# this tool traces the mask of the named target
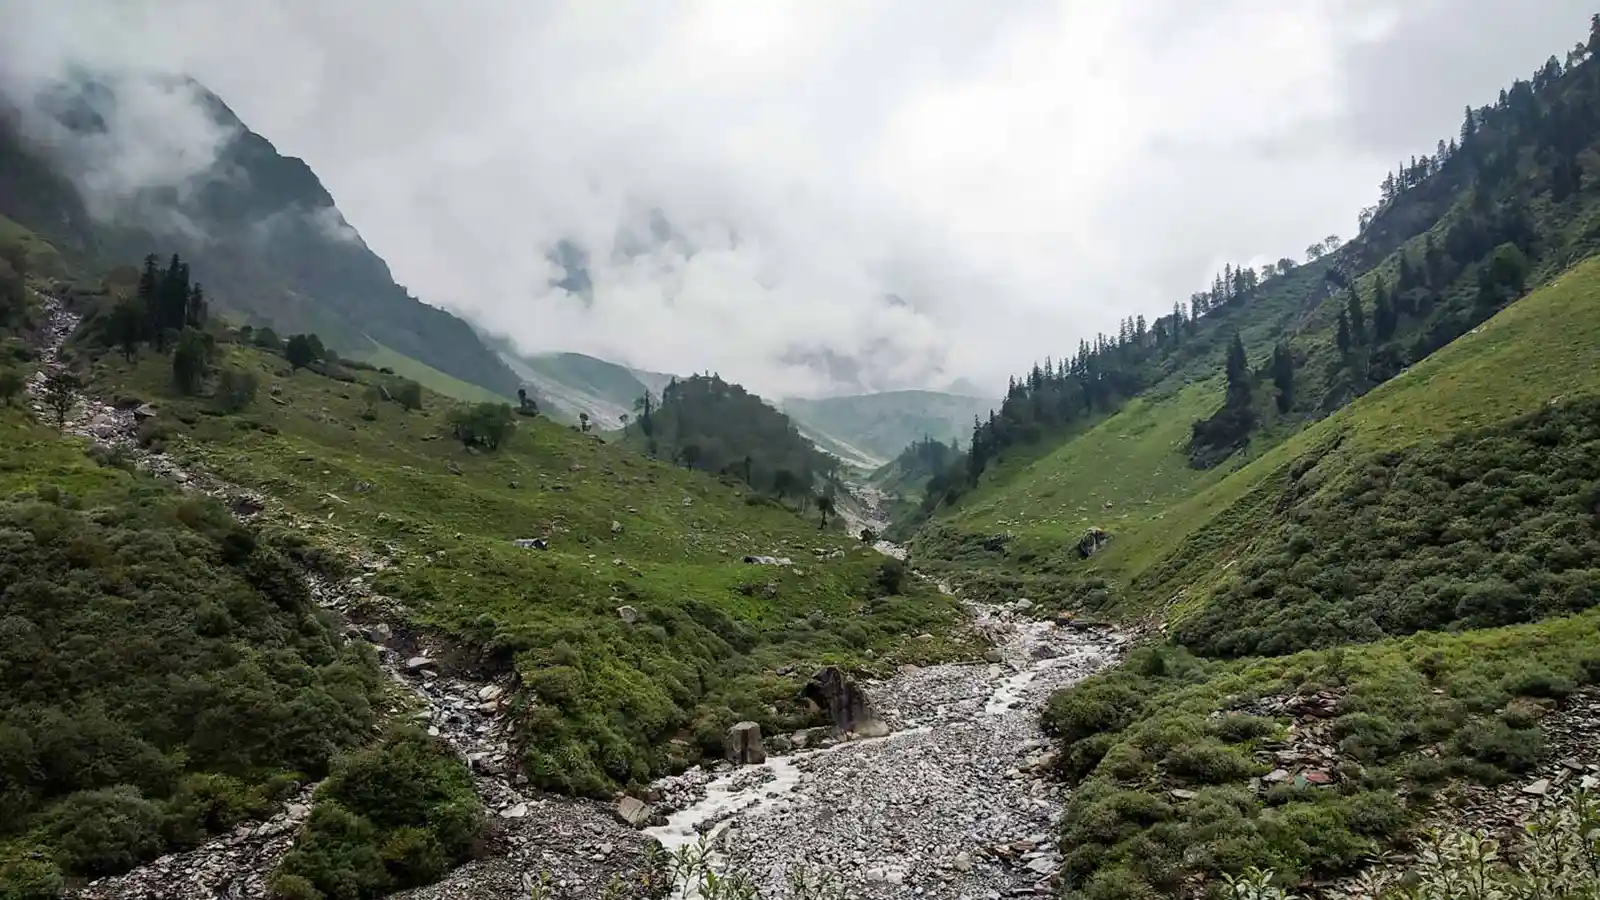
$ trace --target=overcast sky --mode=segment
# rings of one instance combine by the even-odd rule
[[[807,359],[856,359],[871,387],[938,386],[965,375],[998,391],[1008,374],[1139,311],[1154,317],[1206,284],[1223,263],[1295,257],[1330,232],[1349,237],[1385,172],[1457,130],[1463,105],[1491,102],[1500,89],[1586,36],[1593,0],[900,0],[569,0],[228,0],[0,0],[0,49],[16,66],[156,61],[197,76],[283,152],[309,161],[353,225],[417,295],[512,336],[529,351],[570,348],[665,372],[716,370],[772,396],[833,388]],[[592,297],[567,295],[548,254],[564,238],[590,252]]]

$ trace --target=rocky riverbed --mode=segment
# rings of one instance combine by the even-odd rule
[[[890,680],[865,686],[877,711],[892,730],[887,737],[854,741],[768,760],[766,765],[742,768],[705,783],[703,798],[672,815],[667,825],[649,831],[669,849],[705,838],[721,869],[749,874],[768,898],[787,896],[788,875],[793,871],[832,872],[856,897],[968,900],[1053,893],[1052,879],[1058,866],[1054,825],[1064,803],[1059,786],[1046,777],[1053,755],[1038,726],[1040,708],[1050,693],[1116,661],[1127,639],[1111,630],[1080,630],[1030,619],[1014,608],[974,607],[975,625],[995,639],[998,663],[905,667]],[[682,781],[662,787],[682,792]]]

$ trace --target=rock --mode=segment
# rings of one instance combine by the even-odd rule
[[[1002,663],[1004,658],[1000,650],[995,648],[992,648],[984,653],[984,660],[989,663]]]
[[[1199,794],[1195,791],[1184,789],[1173,789],[1168,792],[1173,798],[1186,801],[1195,799]]]
[[[529,805],[525,802],[520,802],[501,811],[500,817],[510,819],[518,819],[526,817],[529,812]]]
[[[641,800],[630,796],[624,796],[616,803],[615,812],[621,821],[635,828],[641,828],[647,825],[653,814],[651,808]]]
[[[1544,796],[1548,793],[1550,786],[1550,779],[1541,778],[1525,786],[1521,789],[1522,793],[1533,796]]]
[[[1301,777],[1309,784],[1316,785],[1328,785],[1333,782],[1333,778],[1328,772],[1314,769],[1304,772]]]
[[[737,765],[755,765],[766,762],[766,749],[761,736],[760,725],[746,720],[731,727],[727,735],[727,759]]]
[[[887,727],[873,710],[864,691],[836,666],[828,666],[814,674],[802,691],[802,696],[828,711],[838,733],[854,733],[861,736],[880,736],[888,733]]]
[[[158,411],[150,404],[146,403],[140,405],[133,410],[133,414],[137,420],[143,420],[153,418],[158,415]],[[274,388],[273,394],[278,393],[278,389]]]
[[[744,563],[749,564],[779,566],[788,566],[792,565],[792,560],[786,557],[778,557],[759,555],[747,555],[742,558]]]
[[[513,540],[513,544],[518,547],[524,549],[529,549],[546,550],[548,547],[548,542],[542,538],[523,538]]]
[[[437,664],[435,660],[425,656],[416,656],[408,659],[405,664],[405,670],[408,672],[417,672],[425,669],[436,668]]]
[[[1111,539],[1111,535],[1099,527],[1091,527],[1078,541],[1075,549],[1081,559],[1086,559],[1097,553],[1105,547]]]
[[[368,641],[378,644],[385,644],[394,637],[392,629],[387,623],[378,623],[364,629],[364,634]]]
[[[1052,859],[1048,857],[1038,857],[1026,863],[1025,868],[1039,875],[1048,875],[1054,873],[1057,867],[1057,863]]]
[[[631,606],[626,605],[615,608],[620,619],[629,625],[635,624],[640,620],[640,615],[636,609]]]
[[[497,700],[504,695],[504,688],[497,685],[486,685],[478,690],[477,697],[480,702],[489,703]]]
[[[1019,612],[1025,612],[1031,610],[1034,605],[1033,601],[1028,598],[1019,598],[1013,605],[1013,609]]]
[[[614,520],[611,522],[610,529],[611,533],[616,534],[621,534],[624,530],[624,526],[618,521]]]
[[[1290,780],[1291,774],[1285,769],[1279,768],[1272,771],[1267,775],[1263,777],[1263,781],[1270,784],[1282,783]]]
[[[965,873],[972,871],[974,864],[970,853],[962,852],[956,855],[951,864],[952,868],[959,872]]]

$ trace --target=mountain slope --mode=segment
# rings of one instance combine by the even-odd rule
[[[499,341],[500,357],[531,389],[543,406],[548,406],[551,414],[566,421],[576,422],[580,413],[586,413],[597,428],[609,430],[620,428],[634,414],[636,402],[647,393],[658,396],[671,376],[634,370],[619,364],[577,353],[520,354],[513,351],[507,342]]]
[[[84,262],[103,267],[135,261],[152,252],[179,252],[200,271],[213,304],[249,323],[270,326],[283,333],[314,332],[339,353],[359,358],[389,350],[500,396],[514,396],[519,381],[460,318],[419,301],[395,283],[386,263],[367,247],[310,168],[301,160],[280,155],[267,139],[251,131],[220,99],[192,81],[149,77],[165,94],[193,107],[221,137],[213,161],[175,187],[142,187],[110,198],[85,194],[75,181],[91,185],[100,160],[76,159],[73,151],[102,142],[116,145],[120,95],[150,87],[124,78],[62,85],[43,95],[0,102],[0,213],[35,231]]]
[[[1591,718],[1600,667],[1592,641],[1600,583],[1600,370],[1593,361],[1600,330],[1600,192],[1588,164],[1600,150],[1600,64],[1577,51],[1566,68],[1553,61],[1488,107],[1469,111],[1460,138],[1391,177],[1357,239],[1303,265],[1257,278],[1231,269],[1185,313],[1139,321],[1016,380],[999,413],[980,430],[977,452],[937,480],[936,515],[913,539],[916,564],[982,596],[1033,599],[1035,608],[1161,626],[1147,646],[1111,672],[1057,695],[1045,717],[1074,792],[1062,824],[1064,896],[1187,897],[1255,865],[1271,869],[1283,887],[1320,888],[1451,815],[1436,794],[1482,796],[1487,785],[1521,801],[1557,784],[1567,722]],[[1494,813],[1524,819],[1527,809],[1501,803]]]
[[[999,402],[982,398],[927,391],[908,390],[819,399],[786,398],[780,407],[803,426],[871,454],[879,460],[890,460],[912,443],[927,437],[946,444],[956,441],[964,443],[970,439],[973,420],[986,417]]]

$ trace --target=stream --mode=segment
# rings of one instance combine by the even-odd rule
[[[853,897],[971,900],[1054,893],[1051,880],[1059,864],[1054,833],[1064,800],[1060,787],[1046,776],[1053,754],[1039,727],[1039,714],[1049,694],[1115,662],[1127,640],[1111,630],[1079,630],[1028,618],[1014,607],[970,604],[976,628],[993,638],[1000,662],[903,668],[889,679],[864,685],[876,709],[892,730],[887,737],[851,741],[770,758],[764,765],[739,767],[711,776],[693,771],[661,786],[681,792],[684,781],[699,782],[692,803],[670,813],[665,824],[646,831],[670,851],[705,840],[718,871],[743,872],[762,888],[764,898],[788,897],[788,878],[794,871],[832,872]]]

